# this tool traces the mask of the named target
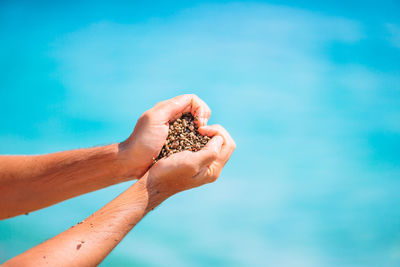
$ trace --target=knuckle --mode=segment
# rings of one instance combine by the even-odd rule
[[[219,132],[223,132],[224,130],[224,128],[219,124],[215,124],[214,126],[217,131]]]
[[[163,101],[161,101],[154,105],[153,109],[157,109],[161,107],[165,104],[165,100]]]
[[[175,107],[179,106],[179,102],[175,99],[174,99],[170,101],[169,104],[175,106]]]
[[[170,105],[173,100],[171,99],[167,100],[164,100],[157,103],[157,104],[151,109],[156,111],[162,109],[166,106]]]
[[[213,127],[216,128],[221,128],[223,127],[219,124],[214,124]]]
[[[223,127],[219,124],[216,124],[212,126],[216,133],[221,136],[224,140],[225,142],[226,140],[226,133]]]
[[[149,110],[145,111],[140,117],[139,120],[142,121],[149,121],[152,117],[153,115],[151,110]]]
[[[189,94],[185,94],[180,96],[180,97],[189,98],[192,102],[197,96],[195,94],[191,93]]]

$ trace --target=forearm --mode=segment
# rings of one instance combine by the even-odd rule
[[[105,206],[82,222],[53,238],[31,249],[7,262],[4,266],[40,266],[44,265],[55,266],[94,266],[100,263],[135,225],[151,210],[168,197],[168,196],[159,189],[151,185],[147,173],[142,178],[127,190]]]
[[[119,159],[119,151],[118,144],[114,144],[107,146],[75,150],[43,155],[33,156],[0,156],[0,219],[11,217],[48,206],[64,200],[114,184],[127,180],[125,176],[124,169]]]

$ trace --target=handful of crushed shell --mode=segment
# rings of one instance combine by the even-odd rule
[[[195,119],[191,113],[184,113],[182,116],[169,125],[169,129],[167,138],[164,144],[158,157],[153,161],[155,162],[163,158],[182,151],[187,150],[195,152],[198,151],[205,146],[210,139],[210,137],[201,135],[198,131],[198,128],[195,122]]]

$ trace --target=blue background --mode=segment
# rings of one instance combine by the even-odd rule
[[[70,1],[0,1],[0,154],[37,154],[112,143],[124,140],[129,135],[141,113],[159,101],[184,93],[196,93],[207,102],[213,111],[211,123],[220,123],[228,129],[237,143],[237,150],[216,183],[174,196],[146,217],[102,263],[106,266],[290,266],[400,266],[400,3],[393,1],[286,1],[261,2],[197,1],[166,2],[148,1],[79,2]],[[128,182],[64,202],[46,209],[0,222],[0,263],[67,229],[104,205],[133,183]]]

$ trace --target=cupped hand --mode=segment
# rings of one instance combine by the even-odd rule
[[[169,122],[176,120],[184,113],[190,112],[197,119],[196,122],[199,127],[205,127],[211,114],[211,111],[207,104],[194,94],[184,94],[165,101],[160,102],[150,109],[143,113],[138,120],[134,130],[127,140],[119,144],[120,152],[119,152],[123,170],[123,176],[137,178],[142,176],[153,163],[153,159],[157,157],[167,137],[168,133]]]
[[[213,182],[218,178],[222,170],[236,147],[235,143],[227,131],[221,126],[216,125],[212,126],[203,126],[198,130],[204,135],[213,136],[204,148],[197,152],[185,151],[171,155],[167,158],[161,159],[148,170],[148,181],[150,187],[157,188],[157,191],[168,196],[175,194],[179,192]]]

